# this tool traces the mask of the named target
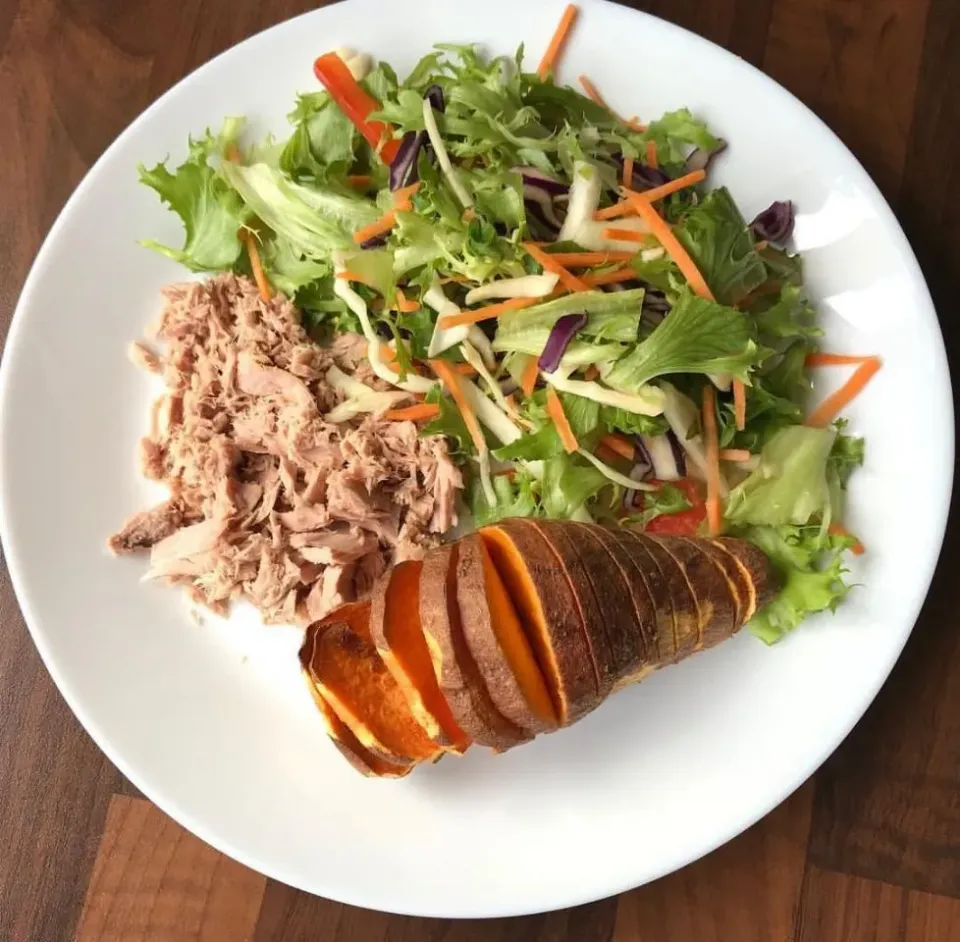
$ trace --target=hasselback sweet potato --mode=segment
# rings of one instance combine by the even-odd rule
[[[464,637],[457,598],[457,562],[460,546],[455,543],[440,547],[427,554],[421,570],[419,600],[420,620],[439,686],[457,723],[474,742],[501,752],[531,739],[533,735],[506,719],[496,707]]]

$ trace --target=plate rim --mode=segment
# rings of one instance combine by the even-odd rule
[[[840,733],[820,748],[802,776],[772,801],[758,804],[743,820],[738,820],[719,840],[709,841],[692,854],[682,853],[666,861],[639,884],[629,877],[599,893],[592,890],[580,896],[550,903],[549,910],[535,904],[499,906],[496,900],[482,909],[450,911],[439,906],[427,911],[393,907],[379,911],[436,918],[486,918],[519,916],[581,905],[619,894],[672,873],[709,854],[753,826],[802,786],[842,743],[867,712],[890,675],[912,633],[931,586],[946,534],[954,480],[951,474],[940,500],[937,538],[923,570],[924,589],[884,668],[861,690],[860,705],[840,727]],[[218,851],[268,877],[312,894],[293,873],[285,873],[282,866],[264,867],[262,862],[222,839],[175,800],[156,793],[114,748],[108,734],[89,714],[54,657],[32,605],[16,548],[11,549],[7,505],[12,498],[3,470],[11,456],[0,443],[0,539],[17,602],[35,647],[59,692],[88,735],[116,768],[162,811]],[[939,376],[946,395],[948,436],[945,445],[953,467],[955,454],[955,420],[949,362],[937,312],[923,272],[902,226],[871,175],[844,142],[811,108],[759,68],[716,43],[668,20],[607,0],[580,0],[582,14],[594,7],[606,7],[623,15],[654,23],[693,49],[710,47],[750,73],[750,78],[813,120],[829,142],[857,167],[877,213],[887,225],[918,297],[926,303],[938,343]],[[0,430],[7,422],[11,361],[15,359],[30,302],[58,234],[77,205],[82,201],[99,169],[121,145],[171,99],[182,93],[193,79],[266,34],[312,18],[322,19],[331,7],[322,7],[285,19],[247,37],[191,70],[136,116],[105,149],[75,187],[43,239],[20,290],[0,359]],[[339,892],[328,898],[359,907],[378,905],[360,892],[346,894]],[[344,0],[342,6],[375,8],[383,0]],[[417,0],[390,0],[414,9]]]

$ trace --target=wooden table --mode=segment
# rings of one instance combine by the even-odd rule
[[[458,923],[385,916],[313,898],[259,876],[211,850],[141,798],[94,746],[61,700],[29,640],[4,568],[0,575],[0,942],[349,942],[507,942],[711,942],[908,942],[960,940],[960,632],[956,631],[958,538],[952,527],[924,613],[893,675],[857,729],[815,777],[770,816],[715,854],[651,886],[574,910],[516,920]],[[818,112],[857,154],[889,199],[915,247],[941,313],[949,351],[960,355],[956,310],[960,281],[960,0],[641,0],[633,3],[712,39],[765,70]],[[74,186],[109,143],[147,105],[190,70],[246,36],[317,5],[309,0],[0,0],[0,322],[4,335],[21,285],[41,240]],[[890,500],[910,500],[909,460],[904,456],[903,489]]]

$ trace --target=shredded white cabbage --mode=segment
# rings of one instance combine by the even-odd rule
[[[707,461],[702,437],[698,435],[688,437],[689,431],[700,420],[700,414],[694,402],[674,388],[670,383],[662,382],[661,387],[664,393],[663,415],[701,477],[707,478]],[[721,469],[720,476],[719,496],[725,499],[729,490]]]
[[[493,299],[536,298],[545,297],[553,291],[560,277],[552,272],[538,275],[527,275],[519,277],[496,280],[470,290],[466,296],[466,304],[472,305],[478,302]]]
[[[602,386],[595,381],[571,380],[561,370],[553,373],[542,373],[543,379],[560,391],[590,399],[601,404],[619,408],[637,414],[653,416],[661,414],[664,409],[664,395],[658,387],[649,385],[642,388],[642,392],[634,394],[625,393]]]
[[[397,403],[410,398],[410,394],[402,391],[395,392],[377,391],[348,375],[334,365],[325,374],[326,383],[349,398],[337,405],[324,416],[325,420],[335,424],[346,421],[361,413],[380,414],[394,407]]]
[[[590,163],[578,160],[574,165],[572,184],[569,191],[569,200],[567,213],[557,241],[574,241],[586,248],[590,247],[580,239],[581,231],[585,224],[594,221],[593,217],[598,208],[602,190],[602,182],[598,170]]]
[[[439,131],[433,108],[428,97],[423,99],[423,113],[426,132],[436,154],[442,173],[463,207],[467,209],[474,205],[473,201],[452,164]]]
[[[606,477],[614,483],[632,490],[655,491],[657,486],[640,481],[637,481],[617,471],[586,450],[581,448],[577,452],[592,464]]]
[[[468,380],[462,380],[460,385],[463,392],[479,421],[485,426],[504,444],[511,444],[521,437],[523,433],[499,407],[480,391],[474,383]]]
[[[495,402],[515,421],[519,421],[520,417],[515,408],[508,401],[499,384],[487,368],[479,353],[467,340],[461,344],[461,351],[467,363],[474,367],[483,380]]]
[[[592,218],[584,220],[578,229],[575,241],[585,249],[592,251],[622,251],[635,252],[639,245],[633,241],[608,238],[603,234],[605,230],[612,228],[626,230],[631,232],[644,233],[650,231],[643,220],[638,217],[633,216],[604,221],[596,220]]]
[[[354,79],[359,82],[363,80],[369,73],[372,67],[372,59],[370,55],[360,52],[348,47],[340,47],[335,50],[335,54],[343,60]]]

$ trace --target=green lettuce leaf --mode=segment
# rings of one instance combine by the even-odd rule
[[[685,289],[670,312],[649,336],[630,353],[617,362],[604,378],[609,385],[627,391],[635,391],[657,377],[677,373],[698,373],[729,374],[746,379],[751,368],[762,360],[766,354],[755,342],[755,328],[750,318],[735,309],[705,300]]]
[[[681,512],[690,509],[692,506],[682,490],[666,482],[656,491],[645,492],[637,499],[642,501],[642,510],[638,513],[622,518],[621,523],[625,526],[629,525],[634,526],[642,530],[654,519],[659,516]]]
[[[140,182],[150,187],[181,219],[186,234],[182,249],[162,245],[152,240],[145,240],[141,243],[197,272],[230,270],[243,252],[238,233],[249,221],[251,214],[240,197],[216,172],[207,159],[217,151],[218,141],[208,132],[204,138],[190,141],[190,152],[187,160],[171,173],[163,162],[150,169],[141,164],[138,168]]]
[[[643,136],[647,140],[655,140],[659,163],[669,171],[679,169],[692,149],[699,148],[711,151],[720,146],[720,140],[711,134],[705,123],[695,118],[687,108],[664,114],[659,120],[651,122]]]
[[[438,406],[441,413],[421,430],[423,435],[446,435],[449,441],[451,458],[457,463],[461,463],[477,452],[460,411],[450,399],[442,394],[438,385],[426,394],[425,401]]]
[[[718,302],[727,305],[736,304],[769,279],[767,269],[759,253],[755,250],[753,236],[728,190],[723,186],[708,193],[695,207],[688,212],[674,231],[678,239],[690,255],[707,282]]]
[[[837,434],[836,429],[820,429],[797,425],[780,429],[766,445],[761,453],[759,467],[731,492],[727,499],[724,515],[726,520],[733,525],[779,526],[788,524],[804,525],[820,515],[825,524],[830,522],[831,498],[827,477],[827,465]]]
[[[847,425],[847,421],[842,419],[836,422],[834,426],[837,432],[833,447],[828,458],[828,472],[834,474],[840,486],[845,488],[853,471],[862,466],[865,458],[865,442],[863,438],[848,435],[843,432]]]
[[[781,574],[784,585],[776,598],[758,613],[749,624],[750,631],[768,644],[773,644],[791,631],[810,614],[827,610],[834,611],[850,589],[844,580],[843,552],[854,544],[855,540],[848,535],[824,533],[819,526],[754,527],[739,533],[763,550]]]
[[[547,517],[566,519],[570,517],[609,483],[606,477],[588,462],[576,455],[569,455],[564,452],[546,460],[543,465],[543,472],[541,500],[544,513]]]
[[[480,527],[495,523],[505,518],[538,516],[540,512],[536,491],[537,483],[535,478],[521,468],[517,470],[513,482],[507,475],[495,475],[492,480],[497,503],[490,505],[477,478],[472,478],[467,491],[467,502],[473,516],[475,525]]]

